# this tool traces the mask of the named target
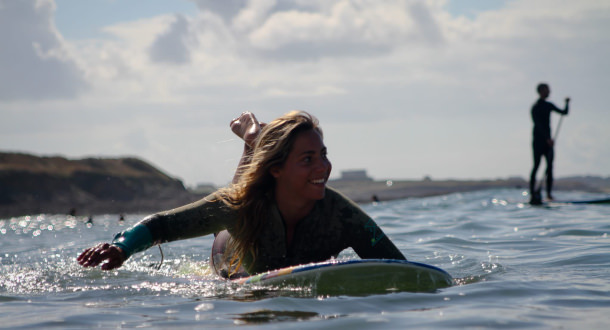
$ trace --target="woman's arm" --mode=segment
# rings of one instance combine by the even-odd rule
[[[348,239],[348,244],[358,255],[361,259],[393,259],[406,260],[406,258],[369,215],[364,212],[358,205],[342,194],[330,188],[326,191],[335,198],[334,205],[338,211],[337,215],[345,225],[346,232],[344,236]]]
[[[234,211],[219,201],[210,202],[209,200],[204,199],[198,202],[184,206],[180,208],[160,213],[147,217],[132,227],[121,233],[117,234],[111,244],[107,243],[101,243],[85,250],[77,257],[77,261],[84,267],[95,267],[102,264],[102,270],[108,270],[118,268],[133,254],[147,249],[156,244],[177,240],[201,236],[218,232],[231,226],[235,218]],[[249,164],[255,141],[265,123],[259,123],[253,113],[245,112],[230,122],[230,126],[233,132],[244,141],[244,150],[233,179],[233,184],[238,181],[243,167]]]
[[[147,217],[132,227],[121,233],[117,234],[111,244],[102,243],[85,250],[77,257],[77,261],[84,267],[95,267],[103,263],[102,269],[107,270],[118,268],[133,254],[147,249],[156,244],[212,234],[221,230],[231,228],[236,221],[236,211],[211,195],[199,201],[171,210],[155,214]]]
[[[375,222],[373,219],[367,216],[368,220],[363,225],[364,230],[360,232],[358,236],[352,244],[352,247],[361,259],[391,259],[406,260],[405,256],[400,251],[383,231]]]
[[[244,149],[232,181],[233,183],[237,183],[244,167],[248,165],[250,161],[255,143],[256,139],[260,133],[261,129],[265,124],[258,121],[252,112],[243,112],[240,116],[232,120],[230,124],[231,130],[244,141]]]

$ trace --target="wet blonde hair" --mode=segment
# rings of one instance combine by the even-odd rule
[[[219,191],[219,197],[229,206],[238,210],[238,219],[235,229],[232,234],[233,239],[231,249],[239,260],[231,269],[237,270],[244,256],[249,253],[254,261],[258,251],[258,238],[270,213],[271,206],[275,200],[275,179],[271,173],[272,168],[282,167],[291,151],[297,136],[302,132],[314,129],[323,138],[322,130],[317,119],[305,111],[292,111],[267,124],[262,129],[254,144],[253,151],[248,163],[239,169],[241,174],[237,182],[230,186]]]

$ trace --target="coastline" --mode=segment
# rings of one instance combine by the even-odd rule
[[[336,189],[357,203],[365,203],[375,201],[385,201],[398,199],[444,195],[454,193],[503,188],[529,190],[529,183],[521,178],[511,178],[509,179],[481,180],[385,180],[381,181],[365,180],[339,180],[329,181],[328,185]],[[555,179],[553,191],[582,191],[596,193],[610,193],[610,179],[603,179],[596,177],[571,177]]]
[[[453,193],[477,191],[489,189],[517,189],[528,190],[528,184],[524,179],[518,178],[510,179],[482,180],[384,180],[380,181],[368,180],[330,180],[328,185],[351,199],[355,202],[360,204],[409,198],[415,198],[444,195]],[[199,200],[215,190],[215,187],[209,186],[207,191],[186,191],[171,197],[167,196],[156,198],[138,198],[130,201],[108,200],[83,200],[79,201],[67,200],[48,202],[33,200],[27,202],[10,205],[0,205],[0,219],[29,215],[46,214],[68,214],[72,211],[78,216],[93,216],[105,214],[123,214],[136,213],[147,214],[175,208]],[[577,177],[575,178],[560,178],[555,181],[554,191],[579,191],[610,194],[610,179]]]
[[[0,152],[0,219],[29,215],[46,214],[74,214],[81,216],[134,213],[147,214],[175,208],[197,201],[220,187],[204,184],[188,190],[180,179],[171,177],[153,165],[136,157],[68,159],[60,156],[38,156],[26,154]],[[358,203],[440,195],[489,189],[501,189],[506,188],[528,190],[528,182],[522,178],[462,180],[432,180],[429,176],[419,180],[374,180],[366,175],[366,170],[342,171],[341,178],[328,181],[328,185]],[[610,194],[610,177],[590,176],[575,176],[564,178],[556,178],[554,186],[555,191],[568,190]]]

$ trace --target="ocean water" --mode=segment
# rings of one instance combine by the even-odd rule
[[[362,329],[374,328],[403,329],[407,327],[428,328],[609,329],[610,322],[610,205],[559,205],[532,207],[521,189],[483,191],[425,198],[416,198],[363,205],[409,260],[426,263],[445,269],[456,279],[454,286],[427,293],[399,292],[360,296],[319,296],[306,288],[275,288],[236,286],[214,277],[207,266],[213,237],[206,237],[163,244],[164,262],[160,264],[161,254],[157,246],[133,257],[120,270],[107,272],[79,267],[75,260],[80,251],[95,243],[110,240],[114,234],[140,220],[144,214],[126,214],[124,223],[120,223],[116,214],[94,216],[92,225],[85,224],[87,218],[62,215],[34,215],[0,220],[0,328],[20,329],[37,328],[222,328],[243,326],[266,328],[339,328]],[[607,197],[590,193],[557,191],[556,198],[577,199]],[[340,258],[358,258],[352,250],[341,253]]]

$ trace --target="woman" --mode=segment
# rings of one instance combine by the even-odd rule
[[[326,186],[332,168],[322,138],[322,131],[314,117],[303,111],[293,111],[265,125],[261,125],[252,114],[245,113],[231,124],[233,131],[246,141],[244,153],[232,185],[221,189],[197,202],[147,217],[126,231],[117,235],[111,244],[104,243],[85,250],[76,260],[85,267],[94,267],[104,262],[101,269],[108,270],[120,267],[132,254],[146,249],[156,244],[221,232],[214,245],[212,262],[218,273],[227,277],[243,276],[294,265],[327,260],[350,246],[362,258],[406,259],[402,254],[368,215],[346,197]],[[223,259],[214,258],[215,252],[223,251],[227,243]],[[226,265],[217,264],[226,261]]]

